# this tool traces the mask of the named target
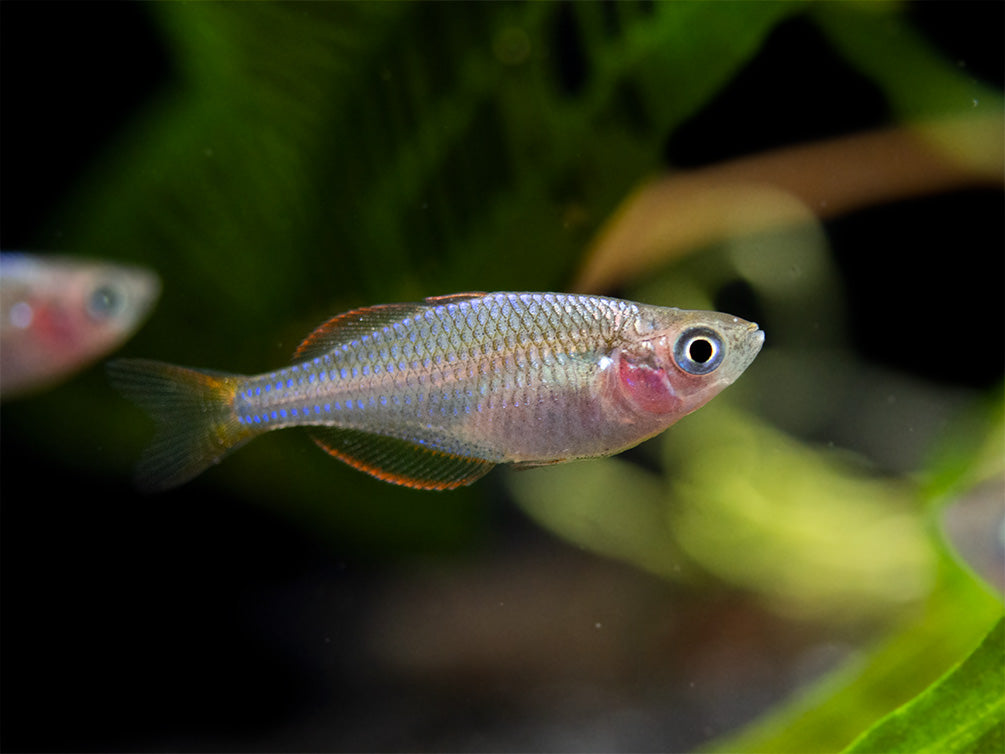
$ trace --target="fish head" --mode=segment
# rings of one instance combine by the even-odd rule
[[[609,384],[622,410],[627,410],[629,415],[658,421],[664,428],[677,419],[699,408],[737,379],[752,362],[762,347],[765,334],[753,323],[724,313],[658,307],[640,306],[637,314],[624,322],[617,346],[613,349],[608,367]]]
[[[114,350],[138,329],[155,304],[160,292],[160,279],[153,271],[143,268],[69,257],[7,253],[0,255],[0,316],[3,336],[0,342],[0,375],[5,396],[44,386]]]
[[[21,299],[26,314],[24,326],[41,348],[47,349],[53,362],[84,363],[111,351],[132,335],[150,312],[160,293],[160,279],[154,272],[140,267],[59,257],[40,257],[35,259],[36,273]]]

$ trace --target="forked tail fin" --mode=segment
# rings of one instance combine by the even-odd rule
[[[156,434],[139,461],[136,472],[137,485],[146,492],[162,491],[186,482],[259,433],[239,422],[233,408],[233,401],[240,378],[235,375],[191,369],[145,359],[117,359],[107,363],[107,372],[113,385],[151,414],[157,424]]]

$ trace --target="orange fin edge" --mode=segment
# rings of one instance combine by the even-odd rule
[[[317,356],[336,346],[358,337],[365,335],[412,315],[426,308],[424,303],[403,303],[401,304],[385,304],[355,309],[335,316],[323,323],[310,333],[300,344],[294,354],[294,360],[303,360]]]
[[[441,305],[481,298],[488,294],[484,292],[466,292],[462,293],[448,294],[424,298],[425,303],[429,305]]]
[[[323,323],[314,330],[300,343],[293,356],[294,360],[303,360],[319,356],[334,347],[354,338],[368,334],[430,307],[443,305],[480,298],[487,294],[481,292],[467,292],[429,297],[422,302],[383,304],[354,309],[335,316]]]
[[[441,491],[454,489],[472,484],[490,471],[496,463],[479,458],[451,453],[421,445],[411,441],[371,433],[360,430],[335,427],[312,427],[310,433],[313,440],[328,454],[367,474],[383,481],[416,489]]]

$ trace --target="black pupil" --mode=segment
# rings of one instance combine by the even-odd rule
[[[708,340],[702,339],[695,339],[688,345],[688,355],[695,363],[704,364],[710,360],[713,354],[713,349],[711,344]]]

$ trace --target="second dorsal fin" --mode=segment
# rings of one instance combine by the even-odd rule
[[[484,297],[487,294],[483,292],[466,292],[464,293],[448,294],[429,297],[425,298],[425,303],[429,305],[441,305],[461,302]]]
[[[301,343],[294,354],[294,360],[304,360],[321,355],[336,346],[368,334],[413,315],[428,307],[423,303],[403,303],[378,305],[352,310],[338,315],[325,322],[309,334]]]
[[[338,315],[330,319],[311,332],[301,343],[294,354],[294,360],[304,360],[320,356],[334,347],[363,336],[418,313],[433,306],[438,306],[483,297],[485,293],[461,293],[426,298],[423,302],[401,303],[376,305],[352,310]]]

